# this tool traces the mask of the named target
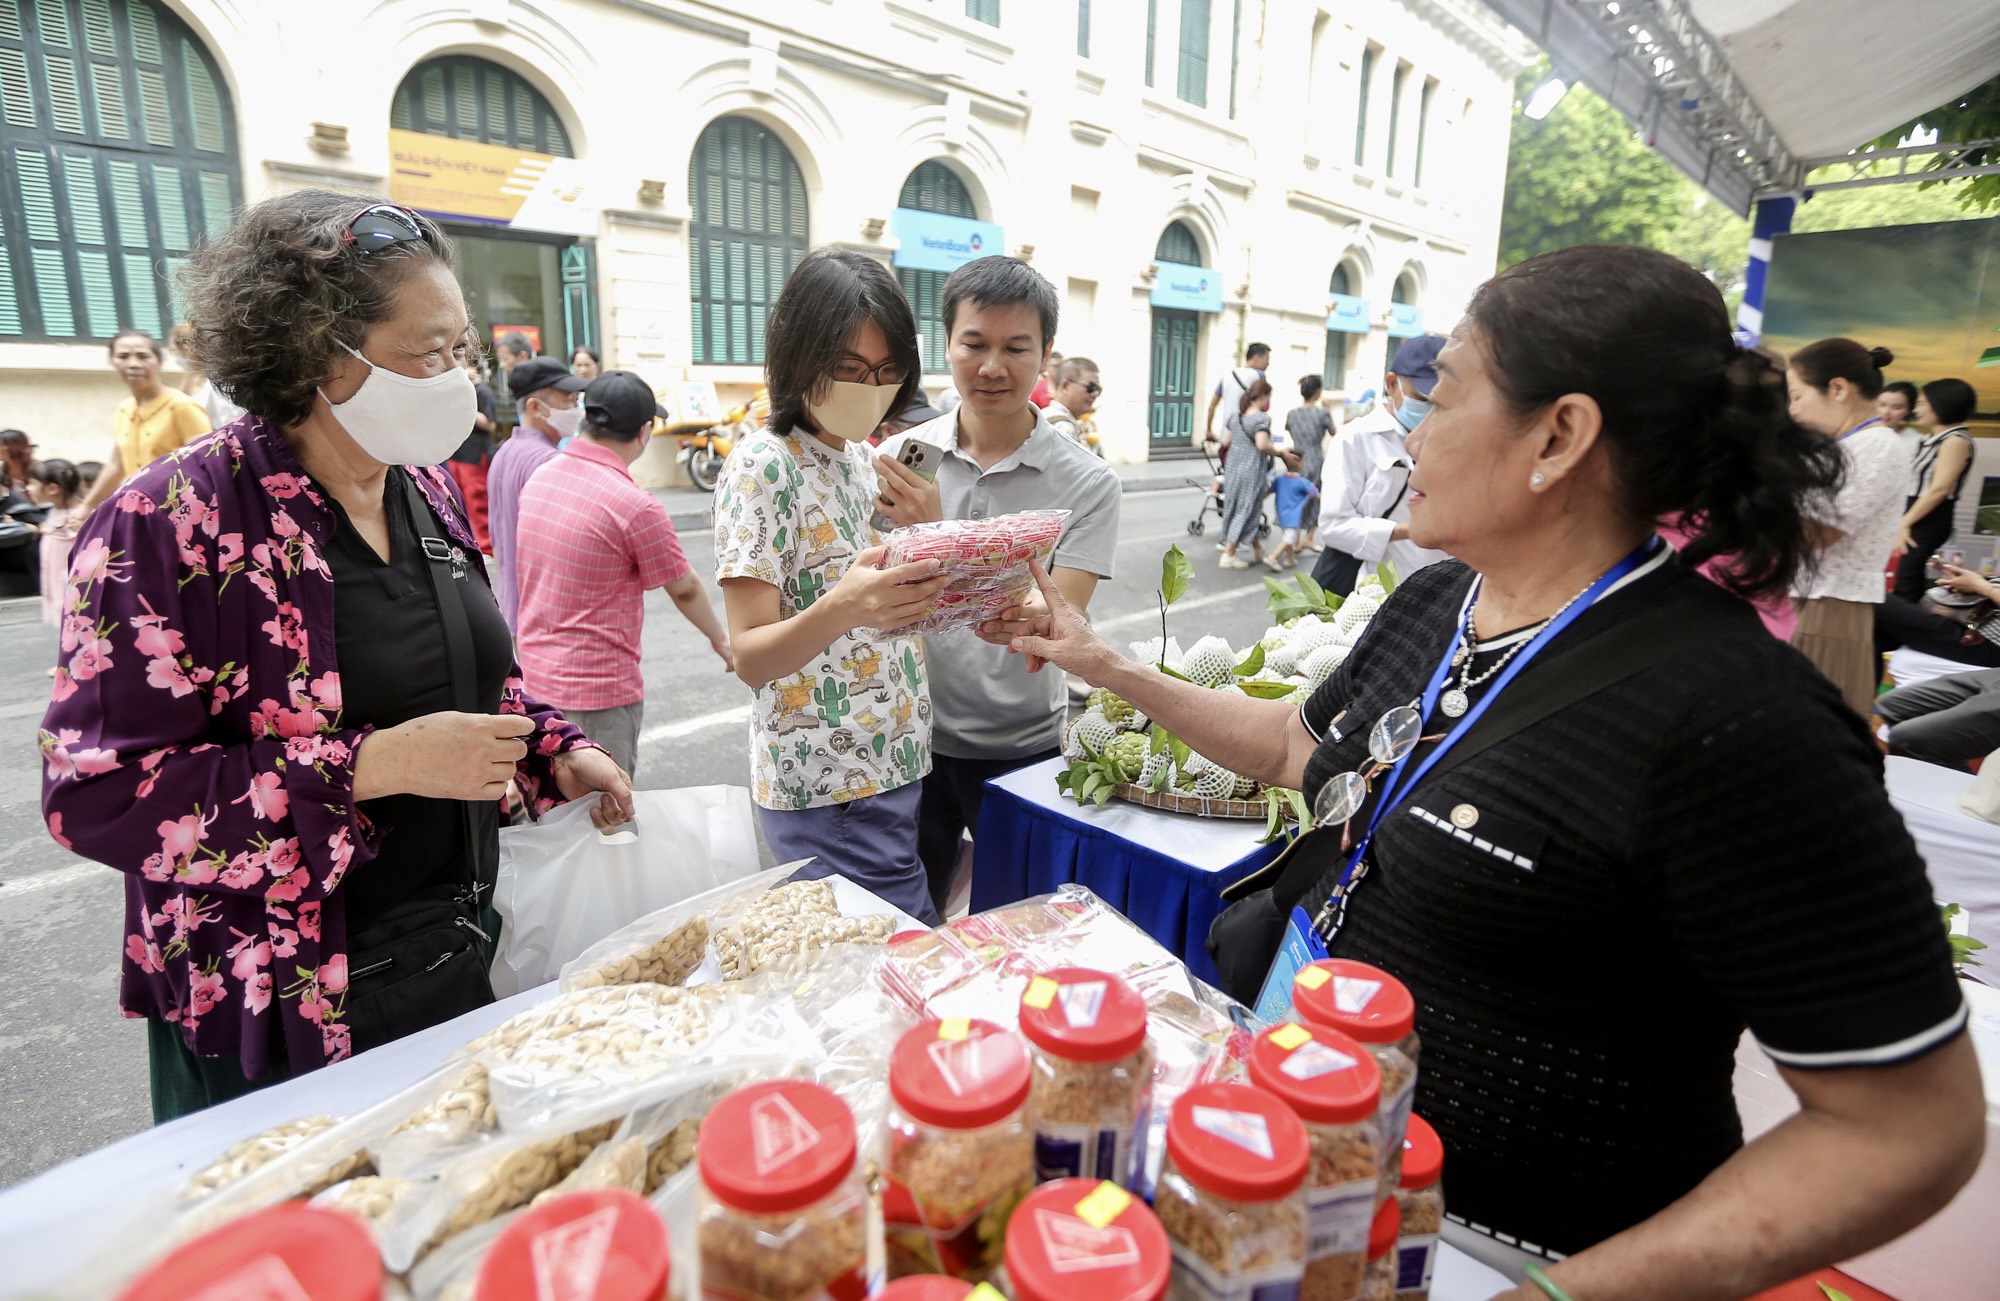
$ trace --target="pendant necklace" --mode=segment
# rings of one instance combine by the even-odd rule
[[[1462,634],[1462,643],[1456,657],[1458,668],[1458,685],[1447,690],[1440,696],[1439,707],[1447,717],[1455,719],[1463,716],[1470,707],[1469,690],[1484,684],[1505,668],[1520,650],[1534,640],[1533,635],[1556,620],[1595,585],[1595,580],[1580,591],[1548,617],[1521,631],[1520,640],[1493,664],[1476,676],[1469,674],[1476,654],[1477,641],[1473,633],[1473,620],[1468,616]]]

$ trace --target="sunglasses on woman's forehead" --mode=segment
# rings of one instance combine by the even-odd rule
[[[347,224],[342,236],[342,244],[352,246],[365,257],[402,242],[425,242],[427,237],[420,222],[410,210],[396,205],[378,204],[364,209]]]

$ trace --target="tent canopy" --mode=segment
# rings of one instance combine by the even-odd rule
[[[1486,0],[1489,5],[1549,53],[1559,76],[1584,82],[1625,114],[1663,155],[1740,214],[1760,195],[1797,190],[1808,167],[1851,150],[2000,73],[2000,0],[1664,0]]]

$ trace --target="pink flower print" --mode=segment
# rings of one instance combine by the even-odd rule
[[[198,849],[206,828],[200,814],[196,813],[175,820],[160,823],[156,829],[161,838],[161,851],[168,859],[179,860],[192,856]]]
[[[320,919],[320,904],[316,901],[301,904],[298,910],[297,921],[298,932],[303,938],[317,941],[321,938]]]
[[[213,883],[220,873],[221,865],[211,857],[198,855],[185,863],[177,874],[178,882],[188,886],[201,886]]]
[[[99,748],[89,748],[72,751],[70,757],[79,776],[97,775],[119,769],[121,765],[114,750]]]
[[[276,958],[288,958],[296,955],[298,948],[298,932],[293,929],[281,926],[273,922],[269,927],[271,938],[271,957]]]
[[[166,617],[153,611],[149,602],[141,597],[141,603],[147,610],[146,614],[132,617],[131,623],[138,629],[134,644],[141,655],[147,658],[171,658],[179,656],[185,648],[185,639],[179,631],[166,626]]]
[[[287,539],[303,535],[301,528],[285,509],[280,508],[271,514],[271,526],[273,534],[280,539]]]
[[[311,681],[310,695],[326,711],[337,711],[342,708],[341,686],[338,672],[330,671]]]
[[[135,792],[135,799],[145,799],[151,795],[160,777],[159,769],[167,757],[175,752],[178,747],[165,747],[143,755],[139,761],[140,768],[145,774]]]
[[[303,655],[305,648],[305,634],[301,614],[292,602],[278,602],[274,617],[261,625],[261,629],[270,639],[272,644],[297,651]]]
[[[332,888],[333,878],[346,871],[352,860],[354,848],[350,842],[349,829],[345,826],[340,826],[330,835],[327,842],[334,870],[330,877],[328,888]]]
[[[99,774],[120,768],[115,751],[98,748],[70,749],[82,736],[77,729],[62,729],[53,736],[43,731],[40,742],[46,758],[47,775],[53,781]]]
[[[332,1003],[316,990],[310,989],[300,998],[299,1012],[306,1020],[324,1025],[324,1018],[336,1012]]]
[[[338,765],[346,765],[350,759],[350,748],[345,742],[329,738],[321,738],[319,746],[320,756],[324,761]]]
[[[219,539],[217,562],[219,568],[226,569],[235,565],[242,560],[244,553],[244,538],[241,532],[223,533]]]
[[[348,982],[348,962],[346,954],[334,954],[330,961],[319,968],[317,978],[324,989],[330,993],[339,993],[346,990]]]
[[[249,853],[238,853],[220,873],[218,878],[225,887],[238,891],[247,891],[255,887],[265,876],[264,867]]]
[[[267,601],[275,604],[278,598],[275,581],[265,568],[255,568],[248,572],[248,580]],[[257,551],[267,551],[261,545],[251,553],[255,556]]]
[[[310,882],[310,874],[306,868],[301,867],[278,879],[266,890],[267,899],[286,902],[298,900],[306,887]],[[276,879],[277,873],[274,867],[273,875]]]
[[[61,650],[66,653],[74,651],[87,640],[95,636],[95,624],[86,616],[79,614],[70,614],[63,619],[60,644]]]
[[[140,935],[128,935],[126,942],[126,957],[144,973],[155,974],[164,972],[164,961],[157,945]]]
[[[73,846],[63,831],[63,815],[60,811],[51,815],[48,820],[48,826],[52,839],[66,850],[73,850]]]
[[[66,667],[59,666],[54,675],[51,694],[52,703],[59,703],[73,696],[78,688],[77,683]]]
[[[164,854],[154,853],[144,859],[141,866],[141,873],[146,879],[157,882],[164,882],[172,878],[173,871]]]
[[[198,1017],[204,1015],[227,997],[223,979],[218,972],[196,972],[192,973],[189,987],[190,1003],[189,1014]]]
[[[109,639],[97,637],[93,632],[85,636],[73,653],[68,667],[72,677],[79,681],[91,680],[100,673],[112,667],[111,651],[112,645]]]
[[[197,690],[196,686],[177,662],[170,658],[156,658],[148,662],[147,684],[155,688],[169,690],[174,699],[192,694]]]
[[[143,493],[133,490],[121,493],[115,500],[116,509],[128,514],[149,515],[156,512],[156,503]]]
[[[249,803],[255,817],[274,822],[285,820],[288,812],[289,794],[285,791],[282,776],[273,770],[253,776],[249,791],[231,803]]]
[[[259,971],[248,978],[244,986],[244,1005],[254,1014],[261,1014],[269,1008],[272,999],[273,977],[268,971]]]
[[[237,942],[227,951],[232,959],[232,975],[240,981],[248,981],[257,971],[268,969],[271,965],[273,954],[271,943],[267,940],[261,940],[232,928],[232,933],[238,936]]]
[[[553,731],[545,731],[536,743],[536,754],[545,757],[553,757],[560,752],[563,739],[561,735]]]
[[[74,553],[71,563],[71,582],[85,585],[105,579],[110,575],[112,569],[111,550],[103,537],[93,537]]]
[[[351,1030],[345,1023],[321,1021],[323,1048],[327,1061],[332,1062],[346,1059],[351,1053]]]
[[[297,837],[281,837],[271,841],[267,855],[267,865],[274,874],[283,874],[288,875],[299,868],[302,862]]]
[[[261,480],[262,486],[272,497],[281,500],[286,500],[299,495],[304,487],[303,477],[287,473],[279,473],[265,476]]]

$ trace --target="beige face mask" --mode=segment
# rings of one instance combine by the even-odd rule
[[[850,442],[862,442],[878,428],[900,392],[900,385],[873,385],[829,380],[823,399],[807,403],[807,412],[821,430]]]

